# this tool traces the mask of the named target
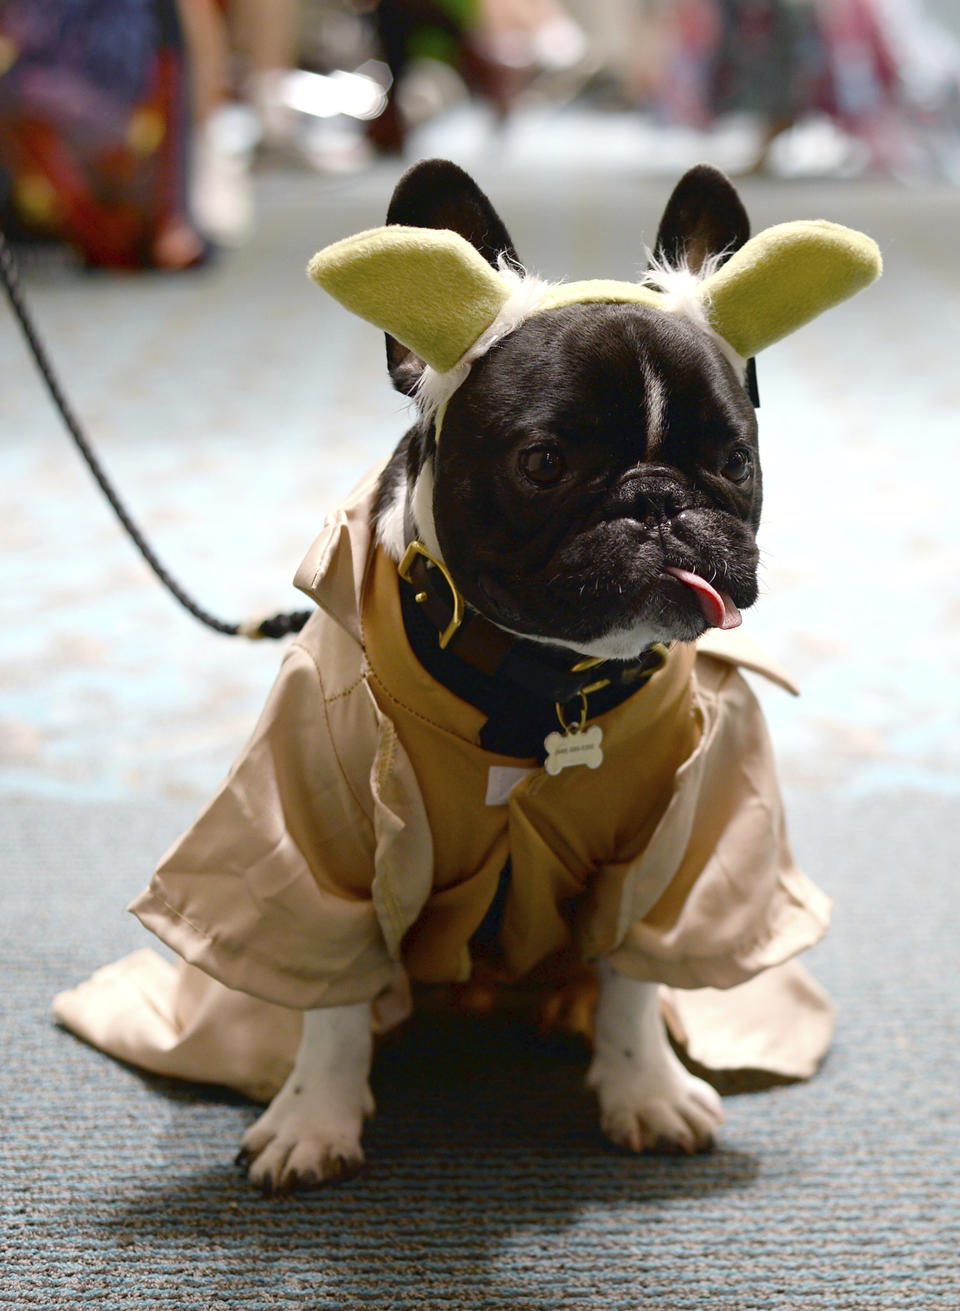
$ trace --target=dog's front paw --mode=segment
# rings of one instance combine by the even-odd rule
[[[613,1143],[636,1152],[647,1150],[692,1153],[708,1150],[714,1145],[717,1130],[725,1118],[720,1098],[711,1086],[692,1075],[674,1057],[645,1071],[624,1054],[622,1059],[596,1057],[588,1074],[588,1083],[596,1091],[600,1105],[602,1130]]]
[[[244,1134],[238,1160],[247,1165],[250,1182],[267,1194],[275,1194],[311,1188],[356,1172],[364,1163],[361,1135],[364,1116],[373,1112],[373,1100],[368,1091],[359,1105],[349,1106],[310,1095],[291,1078],[264,1113]]]
[[[358,1003],[311,1010],[304,1013],[302,1038],[292,1072],[270,1106],[243,1137],[239,1160],[247,1164],[251,1182],[268,1194],[314,1187],[357,1170],[364,1161],[360,1140],[364,1117],[373,1113],[374,1105],[369,1085],[372,1044],[370,1003]]]

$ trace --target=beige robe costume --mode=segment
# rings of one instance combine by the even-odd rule
[[[792,958],[822,937],[831,905],[791,859],[763,716],[737,665],[790,684],[742,638],[713,632],[697,646],[679,644],[645,688],[602,716],[604,762],[598,770],[574,766],[551,778],[535,761],[499,756],[478,746],[485,715],[433,680],[409,649],[401,619],[396,567],[370,539],[375,472],[331,518],[298,571],[296,582],[320,607],[288,650],[258,726],[216,797],[169,853],[131,910],[188,963],[178,969],[147,949],[104,969],[54,1003],[58,1020],[110,1053],[160,1073],[232,1086],[260,1100],[275,1094],[293,1061],[303,1009],[372,1000],[384,1027],[407,1010],[407,978],[429,983],[459,983],[471,977],[470,940],[490,905],[508,856],[512,871],[500,929],[497,969],[505,978],[556,978],[602,954],[631,978],[661,982],[670,1028],[697,1062],[717,1070],[748,1069],[797,1078],[813,1073],[830,1039],[830,1001]],[[519,779],[505,799],[488,795],[489,788],[506,769]]]

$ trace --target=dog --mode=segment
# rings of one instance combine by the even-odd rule
[[[525,978],[558,986],[589,974],[598,986],[588,1080],[598,1099],[602,1132],[622,1149],[707,1151],[724,1119],[720,1096],[677,1057],[663,1022],[661,987],[730,991],[781,969],[826,930],[830,902],[791,861],[761,713],[737,667],[771,668],[728,643],[756,598],[762,489],[754,353],[878,276],[879,256],[869,239],[828,224],[787,225],[755,239],[734,185],[708,165],[686,173],[667,202],[646,276],[638,283],[547,284],[525,272],[500,216],[474,181],[451,162],[430,160],[410,168],[393,193],[385,227],[331,247],[310,265],[314,280],[385,331],[389,378],[416,406],[415,420],[390,459],[333,515],[296,577],[320,607],[292,648],[255,736],[216,799],[164,861],[133,909],[147,925],[220,984],[303,1012],[302,1035],[289,1075],[241,1143],[251,1182],[269,1192],[316,1186],[360,1166],[377,1006],[408,977],[429,984]]]

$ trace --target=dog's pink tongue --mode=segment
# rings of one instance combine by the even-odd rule
[[[699,603],[705,619],[709,626],[721,629],[734,629],[742,624],[742,617],[737,607],[728,595],[720,593],[704,579],[692,572],[675,567],[667,567],[666,572],[695,591]]]

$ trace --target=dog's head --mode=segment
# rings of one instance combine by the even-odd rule
[[[747,363],[754,337],[735,328],[743,316],[743,276],[730,299],[721,266],[749,241],[748,219],[734,188],[720,172],[702,165],[683,177],[665,208],[646,285],[588,283],[550,288],[523,275],[511,239],[488,199],[460,168],[430,160],[409,170],[396,189],[384,231],[390,250],[406,233],[425,306],[411,306],[401,289],[397,306],[388,313],[370,313],[366,289],[360,305],[317,265],[313,275],[353,308],[397,334],[387,336],[388,367],[398,389],[420,398],[421,414],[385,475],[378,511],[379,538],[395,556],[416,536],[442,560],[466,601],[495,624],[522,636],[604,658],[631,659],[655,641],[693,641],[709,627],[733,627],[756,598],[761,479],[755,412],[747,387]],[[468,241],[464,271],[450,281],[438,243],[452,232],[454,257]],[[726,336],[717,331],[710,315],[716,298],[725,309]],[[464,315],[455,304],[450,330],[435,327],[458,296],[468,305]],[[395,272],[374,269],[374,302]],[[760,345],[790,329],[777,322],[760,331]]]

